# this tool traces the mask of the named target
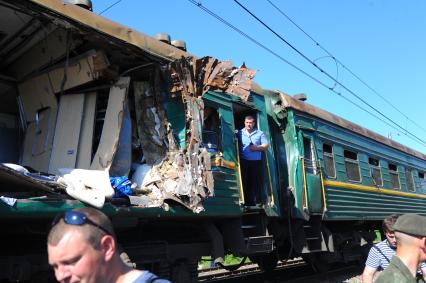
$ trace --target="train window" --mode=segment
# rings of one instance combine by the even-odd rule
[[[345,164],[346,172],[348,180],[353,181],[360,182],[361,180],[360,170],[359,165],[357,153],[352,151],[346,150],[344,150]]]
[[[383,182],[379,165],[379,160],[373,158],[369,158],[368,160],[370,169],[370,173],[372,178],[373,184],[376,186],[383,186]]]
[[[398,176],[397,166],[393,164],[389,164],[388,168],[391,179],[392,188],[396,189],[400,189],[399,174]]]
[[[209,107],[205,107],[204,112],[204,118],[202,138],[203,138],[203,146],[211,153],[215,153],[220,150],[221,146],[220,125],[220,120],[218,112],[215,108]]]
[[[335,166],[334,159],[333,150],[332,145],[327,144],[323,144],[323,156],[325,165],[325,169],[326,175],[330,178],[335,178],[336,176]]]
[[[306,173],[316,174],[317,173],[316,162],[313,147],[313,145],[310,138],[303,137],[304,151],[304,164]]]
[[[406,169],[405,174],[406,178],[406,182],[408,191],[415,192],[414,180],[413,179],[412,170],[408,169]]]
[[[422,190],[426,190],[426,181],[424,172],[418,172],[418,177],[420,180],[420,186]]]

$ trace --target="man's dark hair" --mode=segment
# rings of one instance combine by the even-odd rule
[[[246,115],[244,120],[251,120],[256,121],[256,118],[254,116],[250,115]]]
[[[100,240],[107,234],[100,229],[92,225],[87,224],[83,225],[72,225],[65,223],[62,218],[58,223],[51,228],[48,237],[47,241],[49,245],[56,246],[60,242],[63,237],[68,231],[75,230],[80,231],[85,237],[91,246],[92,245],[95,249],[99,249]],[[116,239],[112,224],[108,217],[100,211],[93,208],[85,207],[83,208],[74,209],[74,211],[79,211],[85,214],[88,219],[110,232],[109,234]]]
[[[393,226],[397,220],[400,215],[401,214],[394,214],[390,215],[383,220],[382,226],[383,232],[394,232]]]

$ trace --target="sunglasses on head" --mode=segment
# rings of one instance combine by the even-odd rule
[[[51,227],[55,226],[62,218],[66,224],[71,225],[81,226],[87,224],[95,227],[101,230],[107,234],[107,235],[111,235],[111,232],[110,232],[105,228],[97,224],[88,218],[83,212],[77,211],[72,211],[72,210],[64,213],[58,214],[53,221]]]

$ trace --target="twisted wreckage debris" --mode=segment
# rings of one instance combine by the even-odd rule
[[[115,159],[123,149],[121,138],[127,136],[129,142],[141,149],[145,163],[137,165],[132,175],[132,183],[128,181],[130,193],[128,195],[131,205],[142,207],[158,207],[169,208],[165,200],[174,200],[196,213],[204,210],[202,202],[206,198],[214,195],[214,183],[210,161],[211,155],[202,144],[202,136],[204,113],[203,95],[210,90],[234,94],[247,101],[255,72],[244,67],[235,68],[230,61],[222,62],[210,57],[198,58],[182,58],[155,70],[153,82],[133,82],[134,107],[136,127],[132,130],[130,112],[133,108],[125,103],[127,87],[115,86],[116,91],[120,93],[115,104],[115,114],[107,117],[119,117],[121,127],[115,123],[115,130],[107,129],[105,123],[102,131],[108,131],[108,137],[113,134],[114,150],[109,147],[107,152],[102,151],[103,147],[99,147],[91,166],[87,168],[70,169],[57,168],[57,176],[48,182],[37,180],[37,185],[52,193],[65,192],[72,197],[100,208],[104,205],[106,199],[113,198],[114,192],[109,183],[109,176],[128,176],[130,164]],[[184,114],[181,120],[182,128],[178,129],[176,119],[169,120],[164,105],[171,100],[177,102],[175,111],[179,112],[183,104]],[[15,180],[22,174],[4,166],[0,166],[0,174],[7,176],[2,179]],[[161,78],[165,78],[169,87],[168,92],[162,93]],[[32,174],[19,177],[24,178],[28,184],[36,183]],[[182,134],[176,138],[172,132],[180,129]],[[129,78],[121,78],[120,81],[129,84]],[[123,150],[129,156],[129,148]],[[119,132],[120,140],[116,137]]]
[[[148,198],[144,203],[148,206],[160,206],[167,207],[164,203],[164,199],[173,199],[195,212],[203,211],[202,200],[214,194],[214,184],[210,161],[210,154],[202,145],[202,131],[204,116],[203,94],[210,90],[220,91],[235,94],[246,100],[250,93],[251,85],[255,72],[244,67],[238,68],[233,67],[230,61],[222,62],[210,57],[206,57],[199,59],[188,57],[173,62],[163,68],[163,77],[167,78],[170,87],[169,91],[172,98],[181,97],[185,113],[185,140],[184,147],[180,149],[172,133],[172,126],[168,121],[162,105],[159,101],[161,97],[157,86],[155,91],[144,83],[134,82],[134,89],[137,121],[143,121],[143,125],[138,126],[138,132],[147,164],[138,168],[139,172],[135,172],[134,176],[143,176],[143,178],[133,178],[138,186],[137,192]],[[140,199],[130,197],[131,202],[140,203]]]
[[[210,161],[210,154],[202,145],[202,130],[204,118],[204,111],[203,94],[210,90],[226,92],[237,95],[246,101],[250,93],[251,85],[255,72],[244,67],[234,68],[231,61],[221,62],[211,57],[206,57],[199,59],[190,57],[177,60],[168,65],[164,71],[165,77],[170,79],[170,93],[172,97],[181,97],[185,111],[185,148],[178,150],[168,123],[165,118],[165,124],[169,130],[168,141],[168,151],[166,156],[159,165],[152,167],[151,178],[157,180],[147,185],[154,186],[162,191],[165,199],[174,199],[195,212],[203,211],[202,200],[214,194],[214,185]]]

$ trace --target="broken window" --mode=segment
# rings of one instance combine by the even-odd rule
[[[370,158],[368,160],[369,162],[370,174],[374,185],[377,186],[382,186],[383,184],[382,175],[381,177],[381,172],[378,159]]]
[[[335,178],[336,176],[335,166],[334,159],[333,149],[332,145],[323,143],[323,156],[325,165],[325,169],[327,177],[331,178]]]
[[[406,169],[405,171],[405,175],[406,179],[407,189],[408,191],[415,192],[414,180],[413,179],[412,170],[410,169]]]
[[[420,181],[420,187],[422,190],[426,190],[426,181],[424,172],[418,172],[418,177]]]
[[[348,180],[353,181],[360,182],[361,180],[360,170],[359,165],[358,158],[358,154],[355,152],[347,150],[344,150],[345,164],[346,171]]]
[[[397,167],[395,164],[389,164],[388,167],[391,180],[391,184],[393,189],[400,189],[400,185],[398,172]]]
[[[202,135],[203,141],[203,145],[210,153],[214,153],[221,150],[221,141],[220,136],[221,138],[220,120],[218,112],[215,108],[211,107],[205,107],[204,111],[203,131]]]

